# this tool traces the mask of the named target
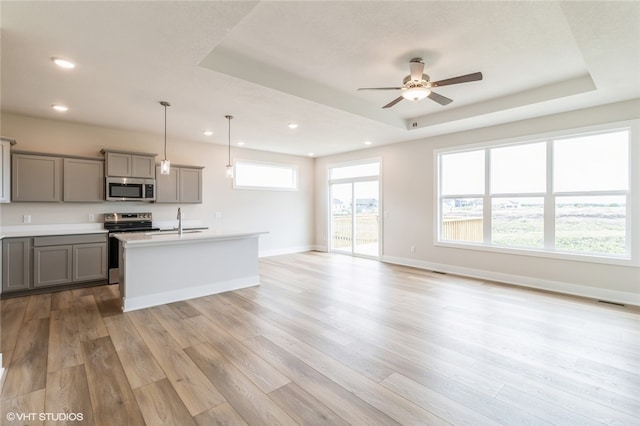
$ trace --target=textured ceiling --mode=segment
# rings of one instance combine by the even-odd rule
[[[168,112],[169,138],[226,144],[226,114],[234,115],[234,142],[241,140],[250,148],[302,155],[312,152],[318,156],[364,148],[363,141],[370,140],[376,146],[640,97],[640,2],[492,2],[482,1],[406,2],[364,1],[346,2],[208,2],[4,2],[0,3],[2,38],[2,111],[157,133],[163,132],[163,109],[157,102],[166,99],[173,105]],[[479,71],[485,76],[482,81],[438,88],[437,92],[455,100],[445,108],[427,99],[417,102],[404,101],[389,110],[380,108],[400,94],[392,91],[358,92],[357,87],[398,86],[409,72],[408,61],[415,56],[425,59],[425,71],[434,81]],[[76,69],[64,72],[51,65],[51,56],[67,57],[77,63]],[[65,103],[71,109],[61,116],[50,109],[52,103]],[[215,130],[212,137],[203,136],[203,129]],[[294,131],[286,127],[291,121],[300,124]]]

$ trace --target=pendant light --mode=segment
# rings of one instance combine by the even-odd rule
[[[170,162],[167,158],[166,152],[167,148],[167,137],[166,122],[167,124],[166,115],[166,110],[168,106],[170,106],[169,102],[165,101],[161,101],[160,103],[164,108],[164,158],[160,164],[160,171],[161,175],[170,175]]]
[[[231,179],[233,179],[233,166],[231,163],[231,158],[230,153],[231,141],[230,143],[231,137],[231,119],[233,119],[233,116],[229,115],[225,115],[225,117],[228,121],[228,163],[226,166],[226,178]]]

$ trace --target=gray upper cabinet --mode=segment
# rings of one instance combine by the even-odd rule
[[[180,201],[184,203],[202,203],[202,168],[183,168],[185,167],[179,169],[179,183]]]
[[[156,203],[176,203],[180,202],[180,198],[178,182],[179,176],[178,169],[175,167],[171,167],[169,175],[162,175],[160,172],[160,167],[156,165]]]
[[[10,202],[10,151],[11,141],[2,139],[4,140],[0,140],[0,203],[6,203]]]
[[[102,150],[105,155],[106,171],[106,175],[112,177],[125,177],[148,178],[155,178],[155,158],[156,154],[132,153]]]
[[[138,155],[131,155],[132,172],[131,177],[146,178],[155,178],[155,157]]]
[[[203,168],[199,167],[177,166],[172,166],[169,175],[160,175],[159,166],[156,166],[156,203],[202,203],[202,174]]]
[[[104,201],[104,161],[100,160],[65,158],[63,162],[64,180],[63,201],[68,202],[97,202]]]
[[[126,154],[114,152],[106,152],[105,154],[106,172],[107,176],[113,176],[130,177],[132,169],[131,160],[131,154]]]
[[[11,197],[12,201],[47,202],[59,202],[62,198],[62,158],[58,157],[26,154],[13,154],[11,168],[11,184],[12,192]]]

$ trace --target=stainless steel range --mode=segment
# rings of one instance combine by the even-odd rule
[[[109,283],[119,283],[119,263],[120,259],[119,248],[119,241],[112,235],[116,233],[131,232],[145,232],[158,231],[159,228],[153,228],[152,213],[147,212],[145,213],[109,213],[104,215],[104,229],[109,230]]]

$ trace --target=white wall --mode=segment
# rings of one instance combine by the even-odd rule
[[[436,215],[435,211],[434,152],[438,148],[511,138],[639,118],[640,114],[640,100],[636,100],[469,131],[316,159],[316,212],[315,235],[319,249],[327,249],[327,167],[332,164],[378,157],[382,158],[382,179],[383,209],[389,215],[383,219],[383,261],[398,263],[523,285],[588,296],[596,298],[640,305],[640,268],[508,254],[434,246],[434,239]],[[640,204],[636,198],[634,202],[635,215],[632,223],[636,240],[633,248],[637,257],[640,246]],[[640,142],[636,138],[633,142],[635,185],[640,185]],[[416,247],[415,253],[409,252],[412,245]]]
[[[314,159],[258,151],[232,147],[232,156],[245,159],[296,164],[299,169],[299,191],[280,191],[233,190],[231,181],[225,179],[224,173],[227,160],[227,147],[220,145],[168,138],[167,157],[173,166],[179,164],[204,166],[203,179],[203,204],[182,204],[185,219],[200,220],[210,228],[222,230],[247,230],[270,231],[260,239],[260,250],[262,255],[303,250],[313,245],[313,199]],[[101,157],[100,149],[107,148],[144,152],[158,153],[157,162],[162,158],[164,138],[163,134],[149,134],[3,113],[1,117],[1,134],[18,140],[13,150],[97,157]],[[96,221],[101,222],[103,213],[152,211],[155,220],[175,220],[178,204],[159,204],[114,202],[94,203],[23,203],[0,204],[0,225],[22,225],[22,215],[31,215],[33,225],[87,223],[89,213],[96,215]],[[215,219],[214,212],[222,213],[221,219]]]

